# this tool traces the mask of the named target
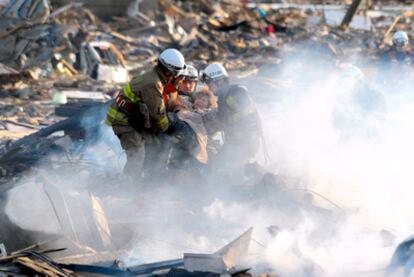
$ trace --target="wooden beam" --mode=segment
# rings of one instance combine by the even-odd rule
[[[348,27],[354,16],[358,8],[358,7],[362,1],[363,0],[353,0],[353,1],[349,7],[342,21],[341,26],[344,27]]]

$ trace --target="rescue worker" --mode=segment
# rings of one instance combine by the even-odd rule
[[[119,93],[114,102],[108,110],[107,114],[106,123],[111,126],[114,132],[118,137],[122,147],[125,151],[127,156],[127,162],[123,173],[132,177],[142,177],[142,171],[146,172],[147,169],[156,169],[156,164],[159,152],[162,147],[157,135],[172,130],[177,122],[177,118],[175,113],[167,113],[165,98],[165,88],[167,84],[173,83],[175,79],[185,68],[185,61],[183,55],[175,49],[170,48],[165,50],[160,54],[156,66],[148,72],[134,77]]]
[[[409,38],[406,32],[402,31],[397,31],[393,36],[392,40],[393,44],[391,48],[390,48],[382,54],[380,68],[378,76],[378,81],[382,83],[395,85],[397,83],[401,83],[413,77],[413,67],[414,57],[409,45]]]
[[[179,99],[180,105],[193,110],[200,112],[207,109],[217,108],[217,102],[216,98],[212,92],[206,87],[200,88],[202,89],[196,92],[197,84],[199,77],[198,71],[193,65],[187,65],[185,72],[183,75],[184,78],[178,87],[178,91],[180,96]]]
[[[382,93],[374,88],[366,82],[365,76],[362,70],[356,65],[346,63],[340,65],[340,73],[337,86],[338,88],[335,92],[335,100],[332,119],[333,125],[340,135],[341,139],[346,139],[358,135],[374,137],[378,135],[378,128],[382,126],[382,122],[386,108],[386,102]]]
[[[194,66],[187,64],[186,69],[182,74],[183,78],[182,82],[179,83],[178,90],[180,95],[186,95],[190,96],[195,92],[197,84],[199,77],[198,71]]]
[[[243,175],[244,167],[247,164],[254,158],[259,149],[261,136],[261,126],[259,116],[255,106],[248,92],[246,87],[239,85],[229,83],[229,76],[226,69],[220,63],[212,63],[205,68],[202,75],[203,80],[218,98],[218,107],[214,122],[215,127],[224,134],[224,143],[217,156],[214,162],[221,168],[226,168],[233,173]],[[211,131],[211,125],[207,128]]]
[[[202,119],[201,115],[196,113],[193,108],[194,95],[198,80],[198,72],[196,68],[191,65],[187,65],[185,70],[181,73],[180,77],[182,80],[177,84],[178,96],[174,108],[174,112],[176,112],[179,119],[175,132],[169,136],[176,142],[173,143],[169,163],[169,169],[180,170],[185,168],[185,170],[198,168],[197,163],[206,164],[208,160],[206,148],[207,142],[207,136]]]
[[[197,69],[193,66],[187,64],[185,69],[182,73],[180,77],[182,78],[181,83],[177,84],[177,88],[178,96],[176,105],[175,109],[178,110],[184,109],[188,110],[192,110],[193,103],[193,99],[198,80],[198,73]]]

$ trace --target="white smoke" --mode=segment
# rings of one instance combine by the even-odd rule
[[[127,265],[181,257],[183,252],[213,252],[251,226],[255,227],[254,240],[249,256],[255,272],[269,272],[283,276],[352,276],[360,272],[370,272],[386,267],[397,243],[413,232],[413,224],[410,220],[414,213],[412,206],[414,172],[411,167],[414,162],[414,101],[407,87],[393,93],[369,81],[372,76],[367,75],[368,87],[377,91],[374,95],[384,100],[384,106],[369,112],[362,110],[361,103],[353,99],[353,83],[343,80],[342,72],[334,66],[320,67],[309,58],[298,64],[296,58],[286,62],[284,67],[276,73],[266,71],[267,86],[257,87],[265,83],[262,76],[246,80],[262,116],[264,134],[271,160],[265,167],[267,171],[276,174],[276,187],[268,187],[260,182],[247,184],[222,183],[222,179],[212,177],[202,182],[198,179],[180,183],[170,183],[166,180],[158,186],[154,184],[150,187],[140,184],[125,187],[121,179],[110,179],[90,188],[91,181],[88,174],[80,178],[77,170],[71,167],[68,174],[52,174],[55,181],[63,175],[65,185],[73,183],[76,188],[90,189],[102,195],[102,202],[110,224],[116,225],[124,231],[132,232],[134,237],[121,257]],[[39,230],[42,210],[36,209],[45,198],[39,194],[31,194],[31,210],[16,208],[28,200],[21,195],[23,186],[11,194],[8,212],[12,219],[24,227]],[[118,172],[124,160],[114,162],[103,145],[90,150],[84,157],[99,161],[98,165],[107,164],[106,173]],[[373,100],[363,98],[363,106]],[[112,236],[123,236],[120,231]]]
[[[302,267],[298,260],[293,267],[291,257],[284,252],[286,241],[290,241],[291,253],[297,248],[304,257],[309,257],[322,268],[325,276],[349,276],[361,271],[372,271],[386,267],[396,244],[413,232],[413,225],[409,218],[413,218],[412,202],[413,190],[411,184],[414,172],[410,169],[414,159],[412,142],[413,138],[413,103],[409,86],[400,86],[391,92],[377,83],[371,82],[375,76],[366,76],[367,89],[376,90],[375,95],[386,102],[384,106],[379,105],[371,112],[367,112],[360,108],[378,99],[364,98],[359,102],[354,100],[353,84],[343,82],[341,72],[326,68],[322,70],[312,63],[312,59],[307,59],[302,65],[303,74],[290,70],[292,65],[288,65],[285,71],[274,78],[300,79],[296,86],[275,89],[279,95],[277,101],[259,104],[264,114],[264,127],[275,168],[300,176],[308,189],[321,193],[344,209],[347,215],[345,220],[331,223],[339,228],[328,237],[315,239],[314,232],[319,227],[325,228],[329,230],[329,226],[319,226],[309,218],[290,232],[281,234],[284,239],[276,237],[269,245],[266,256],[282,275],[297,276]],[[386,244],[382,235],[384,230],[390,231],[396,238],[393,244]],[[326,200],[315,196],[316,203],[322,204]],[[337,123],[338,114],[343,122]],[[384,272],[377,272],[378,276],[382,276]],[[361,91],[368,95],[370,91]],[[306,72],[313,72],[309,77]],[[269,94],[276,93],[270,90]],[[309,274],[308,269],[304,274]]]

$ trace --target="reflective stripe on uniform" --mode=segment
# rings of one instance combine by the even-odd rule
[[[107,118],[104,122],[106,125],[111,126],[114,124],[109,120]]]
[[[161,129],[165,129],[168,126],[169,122],[169,121],[167,116],[162,117],[159,121],[158,124],[158,125]]]
[[[127,99],[133,103],[137,103],[140,99],[141,98],[136,95],[135,94],[131,89],[131,88],[130,84],[128,84],[124,87],[123,92],[124,94]]]
[[[127,117],[124,113],[117,111],[115,108],[111,107],[108,109],[107,116],[110,119],[114,119],[114,120],[124,124],[128,124]]]
[[[226,103],[230,108],[234,108],[236,106],[236,102],[234,98],[232,96],[228,96],[226,99]]]

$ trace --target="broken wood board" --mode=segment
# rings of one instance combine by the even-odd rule
[[[66,91],[62,91],[66,96],[67,98],[78,99],[97,100],[106,100],[106,99],[105,95],[101,92],[93,91],[88,91],[68,90],[64,90]]]

